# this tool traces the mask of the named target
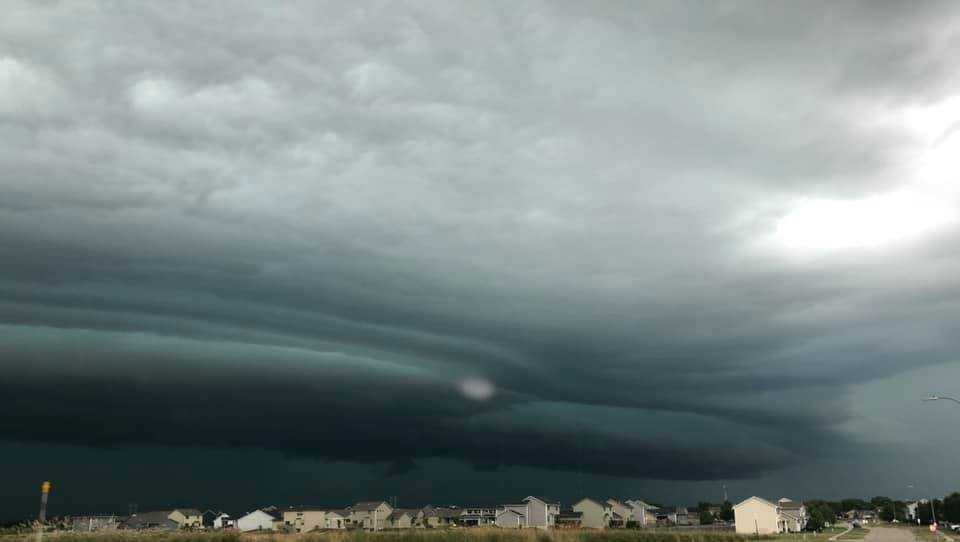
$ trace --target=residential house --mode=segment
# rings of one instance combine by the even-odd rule
[[[110,514],[105,514],[103,515],[96,515],[74,516],[70,518],[72,530],[82,532],[116,531],[119,527],[121,522],[121,517]]]
[[[805,526],[805,508],[801,514],[800,509],[792,505],[793,501],[787,502],[781,499],[788,508],[783,509],[779,502],[775,504],[759,497],[753,496],[741,502],[734,506],[735,520],[735,529],[738,534],[755,535],[773,534],[802,531]]]
[[[216,530],[231,528],[235,527],[235,521],[230,514],[220,511],[213,520],[212,528]]]
[[[363,501],[355,504],[351,509],[351,515],[350,520],[353,525],[360,528],[377,531],[388,527],[388,519],[394,508],[384,501]]]
[[[490,526],[495,524],[497,512],[496,507],[465,507],[462,510],[459,522],[461,526]]]
[[[583,528],[594,529],[607,529],[610,525],[611,519],[613,512],[611,505],[607,502],[603,502],[597,499],[585,498],[572,505],[573,511],[581,514],[580,526]]]
[[[442,507],[426,506],[421,511],[420,521],[424,527],[431,528],[443,528],[457,525],[463,513],[463,509],[452,507]]]
[[[632,515],[632,509],[626,504],[611,498],[605,502],[611,506],[612,513],[609,527],[616,528],[623,528]]]
[[[689,517],[689,513],[686,507],[679,506],[677,507],[661,507],[653,511],[656,517],[656,523],[660,525],[678,525],[676,526],[690,525]]]
[[[301,507],[292,507],[282,512],[284,528],[287,532],[304,533],[316,530],[321,530],[326,528],[326,509],[321,508]]]
[[[912,522],[918,520],[918,508],[920,504],[926,505],[930,501],[927,499],[921,499],[918,501],[914,501],[905,503],[906,513],[906,519]]]
[[[341,509],[326,510],[324,522],[324,528],[328,530],[340,530],[345,529],[348,527],[351,515],[349,510]]]
[[[780,509],[786,523],[786,532],[800,532],[805,528],[807,520],[807,512],[803,502],[794,501],[788,498],[780,498],[777,503]]]
[[[546,499],[534,496],[529,496],[524,499],[527,509],[526,514],[526,527],[530,527],[544,529],[551,529],[555,524],[555,520],[560,511],[560,504]]]
[[[407,529],[415,527],[421,510],[415,509],[394,509],[387,518],[389,528],[396,529]]]
[[[221,512],[208,509],[201,514],[201,525],[203,529],[208,530],[213,530],[213,523],[216,518]]]
[[[526,526],[526,504],[520,505],[508,505],[498,508],[495,520],[495,526],[502,528],[520,529]]]
[[[555,523],[557,529],[573,529],[582,527],[582,513],[572,510],[561,510],[559,514],[556,516]]]
[[[655,526],[657,521],[655,512],[658,507],[637,499],[628,500],[624,503],[631,508],[631,513],[628,519],[628,523],[632,522],[638,526]]]
[[[179,529],[180,525],[175,521],[170,518],[171,511],[168,510],[164,511],[154,511],[135,514],[126,519],[119,527],[123,529],[136,530],[153,530],[174,531]]]
[[[203,515],[201,511],[191,508],[178,508],[169,513],[169,518],[177,523],[181,529],[201,529],[203,526]]]
[[[283,519],[282,515],[274,506],[264,508],[255,510],[241,517],[236,520],[236,528],[241,532],[264,531],[274,531],[281,524]]]

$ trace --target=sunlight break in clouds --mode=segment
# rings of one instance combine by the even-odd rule
[[[781,219],[777,225],[777,236],[787,247],[804,250],[832,250],[852,248],[872,248],[912,239],[945,225],[957,218],[955,211],[945,204],[923,195],[905,192],[852,200],[813,199],[805,201]]]

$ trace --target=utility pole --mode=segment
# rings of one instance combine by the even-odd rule
[[[37,534],[36,538],[37,542],[41,542],[44,526],[46,519],[46,512],[48,497],[51,487],[51,483],[48,481],[44,481],[41,486],[41,502],[37,527]]]

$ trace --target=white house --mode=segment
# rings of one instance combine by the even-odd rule
[[[528,496],[523,501],[526,506],[526,527],[530,527],[544,529],[549,529],[554,527],[556,522],[556,517],[560,512],[560,504],[555,502],[551,502],[545,499],[534,496]]]
[[[498,509],[495,520],[495,526],[502,528],[520,529],[526,526],[526,519],[525,515],[526,505],[506,505]]]
[[[641,527],[648,525],[656,525],[656,515],[651,513],[656,507],[638,499],[631,499],[624,503],[632,510],[627,521],[634,522]]]
[[[278,518],[278,514],[268,512],[261,509],[257,509],[241,517],[236,520],[236,527],[240,532],[263,531],[269,531],[274,530],[274,523]]]
[[[213,520],[213,528],[218,530],[220,529],[231,528],[235,526],[235,522],[228,513],[220,512]]]
[[[756,534],[760,535],[802,531],[806,523],[806,514],[804,506],[788,499],[782,499],[776,504],[759,497],[753,496],[741,502],[734,506],[735,520],[735,529],[738,534]]]
[[[327,510],[325,514],[324,525],[325,529],[332,530],[339,530],[346,529],[349,522],[350,514],[349,510],[337,509],[335,510]]]

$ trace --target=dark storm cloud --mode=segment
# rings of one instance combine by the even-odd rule
[[[953,58],[959,37],[944,28],[945,6],[929,3],[907,11],[875,4],[729,4],[725,6],[536,3],[471,6],[437,5],[295,5],[273,10],[251,3],[226,10],[138,5],[42,4],[15,5],[0,24],[0,328],[4,439],[107,447],[167,445],[266,448],[322,460],[388,464],[398,476],[425,459],[459,459],[480,468],[526,466],[638,477],[693,480],[756,476],[846,446],[847,384],[957,360],[955,227],[907,247],[798,256],[778,244],[777,222],[808,198],[863,198],[910,184],[905,157],[924,149],[925,141],[897,122],[903,103],[939,103],[953,96],[952,82],[940,59]],[[77,419],[105,420],[92,430]]]

